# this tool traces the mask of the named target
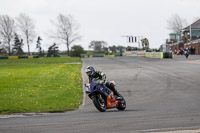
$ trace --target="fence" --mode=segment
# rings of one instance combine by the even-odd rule
[[[0,57],[0,59],[20,59],[29,58],[27,59],[35,58],[39,58],[39,56],[8,56],[6,57]]]

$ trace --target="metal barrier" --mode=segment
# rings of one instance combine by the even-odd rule
[[[39,56],[8,56],[6,57],[0,57],[0,59],[22,59],[29,58],[30,59],[35,58],[39,58]]]

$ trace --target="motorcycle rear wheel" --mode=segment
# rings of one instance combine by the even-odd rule
[[[92,100],[93,102],[93,103],[97,109],[101,112],[105,112],[106,110],[106,103],[104,99],[103,99],[101,95],[97,96],[94,96]]]

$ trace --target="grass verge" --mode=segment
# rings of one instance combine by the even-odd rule
[[[82,88],[81,85],[81,64],[64,64],[62,63],[81,62],[79,58],[74,58],[65,57],[61,58],[52,58],[30,59],[21,59],[5,60],[0,62],[0,113],[4,114],[24,112],[57,112],[69,110],[74,110],[78,108],[81,103]]]

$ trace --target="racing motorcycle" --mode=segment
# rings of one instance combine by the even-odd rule
[[[104,83],[100,83],[96,80],[94,79],[91,84],[85,85],[86,89],[86,92],[91,100],[92,100],[94,105],[99,111],[104,112],[107,110],[105,109],[117,108],[119,110],[124,110],[126,107],[126,102],[122,95],[120,93],[120,100],[117,100],[114,95],[113,91],[106,87]],[[115,87],[115,82],[113,81],[111,81],[114,85]]]
[[[190,53],[189,50],[184,50],[184,54],[187,59]]]

